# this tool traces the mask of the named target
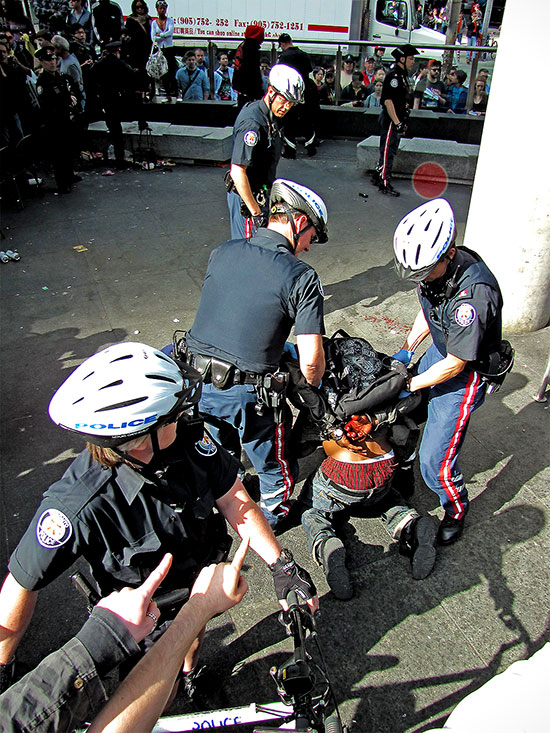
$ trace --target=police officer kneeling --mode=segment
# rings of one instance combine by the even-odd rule
[[[138,587],[169,551],[173,556],[173,566],[155,598],[165,620],[147,639],[152,642],[170,625],[202,567],[225,559],[232,544],[226,528],[226,519],[241,537],[249,539],[251,548],[271,567],[278,599],[284,599],[291,588],[313,608],[317,607],[316,591],[307,573],[296,565],[289,550],[282,550],[266,520],[237,477],[238,462],[210,438],[196,412],[201,390],[200,375],[193,369],[142,343],[119,343],[103,350],[82,363],[57,390],[48,408],[53,422],[88,439],[87,448],[76,458],[60,480],[50,487],[9,562],[9,573],[0,592],[0,624],[3,628],[0,646],[0,692],[10,684],[15,650],[31,619],[39,591],[68,569],[80,556],[86,559],[102,596],[127,586]],[[202,631],[186,656],[183,669],[186,691],[193,693],[193,674],[198,661]]]
[[[421,307],[403,348],[395,357],[409,363],[415,349],[430,334],[433,342],[419,362],[407,388],[412,392],[429,387],[428,416],[419,451],[420,469],[426,485],[437,494],[445,513],[438,532],[439,544],[449,545],[461,536],[469,504],[467,488],[457,462],[472,413],[483,403],[491,376],[487,371],[488,365],[500,361],[501,343],[501,325],[502,297],[497,280],[478,254],[464,247],[455,247],[456,231],[454,213],[446,199],[435,199],[421,205],[405,216],[397,226],[394,237],[394,254],[396,270],[401,278],[418,282],[418,295]],[[510,367],[509,360],[501,375]]]
[[[261,228],[251,239],[229,240],[211,253],[195,322],[187,335],[187,346],[193,357],[192,363],[204,373],[205,384],[200,405],[201,412],[217,417],[236,428],[230,430],[233,451],[240,456],[240,441],[260,477],[261,507],[272,526],[287,515],[297,472],[295,462],[290,459],[285,443],[289,422],[284,410],[284,384],[277,370],[291,327],[295,326],[301,370],[308,382],[317,387],[326,368],[322,340],[324,332],[322,287],[316,271],[298,258],[314,242],[327,242],[327,211],[323,200],[313,191],[292,181],[278,179],[273,184],[270,200],[270,218],[267,228]]]

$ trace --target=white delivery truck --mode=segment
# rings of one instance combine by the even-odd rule
[[[299,46],[313,53],[334,52],[334,44],[345,46],[353,45],[353,40],[372,40],[373,46],[385,46],[390,51],[396,45],[407,42],[413,44],[445,45],[445,35],[417,24],[414,0],[168,0],[168,14],[175,20],[175,42],[184,45],[186,38],[218,39],[217,45],[235,46],[243,37],[248,24],[258,24],[264,27],[266,40],[276,41],[281,33],[289,33]],[[125,16],[130,14],[131,0],[118,0]],[[324,41],[333,45],[329,48],[314,44],[308,47],[308,40]],[[154,0],[150,0],[150,15],[154,15]],[[434,56],[434,52],[426,52],[426,55]]]

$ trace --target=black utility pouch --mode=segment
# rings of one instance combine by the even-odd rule
[[[231,364],[215,358],[211,358],[211,375],[212,383],[217,389],[224,390],[234,385],[234,373],[235,367]]]

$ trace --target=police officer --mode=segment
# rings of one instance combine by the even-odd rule
[[[318,605],[309,575],[295,564],[290,552],[281,548],[256,504],[251,500],[237,477],[238,463],[209,437],[195,411],[201,393],[200,374],[143,343],[120,343],[96,353],[75,370],[56,392],[49,406],[50,417],[60,426],[83,436],[90,442],[58,482],[50,486],[29,526],[9,560],[9,573],[0,592],[0,625],[3,629],[0,646],[0,687],[9,685],[15,650],[31,618],[39,591],[65,571],[80,557],[87,559],[101,596],[126,586],[138,587],[168,551],[173,555],[173,569],[159,588],[160,595],[181,590],[163,611],[164,621],[148,639],[152,641],[162,633],[178,611],[201,568],[225,558],[231,545],[225,519],[271,567],[278,597],[283,599],[291,587],[314,608]],[[191,691],[200,645],[201,634],[184,659],[185,687]]]
[[[103,57],[94,66],[91,71],[91,80],[104,113],[105,121],[112,139],[115,157],[115,165],[118,169],[127,167],[124,157],[124,145],[121,121],[125,119],[134,119],[141,110],[137,110],[136,87],[137,78],[131,66],[121,59],[121,42],[117,40],[106,44]],[[147,127],[145,123],[140,120],[139,125],[140,130]]]
[[[417,49],[408,43],[398,47],[391,52],[396,61],[395,64],[385,77],[381,97],[381,104],[382,108],[379,119],[380,137],[379,161],[373,176],[373,183],[377,184],[381,192],[395,196],[401,195],[391,184],[391,176],[393,161],[399,145],[399,137],[405,134],[411,93],[409,82],[409,75],[414,65]]]
[[[250,239],[229,240],[211,254],[194,323],[187,336],[187,347],[193,355],[193,363],[203,372],[205,383],[199,410],[221,419],[237,428],[241,442],[260,478],[261,508],[273,527],[288,514],[290,496],[294,486],[296,467],[289,457],[285,445],[287,422],[282,414],[269,403],[281,383],[265,376],[276,373],[291,327],[295,325],[301,370],[310,385],[318,385],[324,372],[323,332],[323,292],[318,276],[310,266],[298,260],[300,254],[308,250],[311,242],[327,242],[327,211],[323,200],[312,190],[291,181],[276,179],[271,190],[269,223]],[[232,449],[240,455],[240,446],[233,431]]]
[[[304,147],[309,156],[315,156],[317,149],[317,143],[315,128],[315,118],[319,110],[319,94],[314,81],[310,77],[312,70],[312,65],[308,54],[294,45],[291,37],[288,33],[284,33],[279,36],[278,42],[282,52],[279,58],[279,63],[292,67],[300,74],[304,82],[304,104],[295,106],[285,116],[283,127],[283,141],[284,145],[282,153],[283,157],[295,160],[297,151],[296,136],[305,137]]]
[[[53,48],[45,47],[36,51],[36,58],[40,61],[42,69],[38,76],[36,87],[40,105],[42,128],[40,132],[41,147],[52,164],[58,193],[69,193],[73,184],[78,182],[82,179],[74,174],[73,163],[74,129],[73,120],[80,110],[81,94],[77,84],[68,75],[60,73],[57,69],[57,59]]]
[[[452,544],[461,536],[469,504],[467,488],[458,465],[458,458],[466,433],[471,415],[484,401],[487,385],[478,372],[500,347],[502,298],[498,283],[482,259],[474,251],[455,246],[456,230],[454,213],[445,199],[436,199],[423,204],[405,216],[396,229],[394,239],[395,266],[400,277],[417,282],[421,308],[401,352],[394,356],[405,362],[409,362],[415,349],[430,334],[433,342],[418,364],[408,388],[412,392],[429,388],[428,417],[420,447],[420,469],[426,485],[438,495],[445,514],[438,531],[439,544]]]
[[[282,64],[275,64],[269,74],[269,85],[266,93],[262,99],[245,105],[239,114],[235,123],[233,135],[233,147],[230,170],[226,178],[227,198],[230,216],[231,233],[232,238],[250,237],[255,229],[266,224],[270,188],[276,176],[276,171],[281,153],[281,137],[278,122],[289,110],[293,105],[304,102],[304,82],[296,70]]]

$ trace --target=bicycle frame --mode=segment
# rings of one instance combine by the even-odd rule
[[[246,706],[160,718],[152,733],[180,733],[197,730],[211,730],[248,725],[278,720],[280,726],[255,728],[253,733],[264,733],[275,730],[300,730],[312,733],[341,733],[343,728],[326,669],[325,663],[317,637],[314,617],[299,605],[295,592],[291,591],[287,596],[288,610],[280,614],[279,618],[294,642],[294,651],[288,660],[279,667],[273,667],[270,672],[277,686],[280,702],[261,705],[254,703]],[[306,639],[314,638],[322,666],[313,661],[306,648]],[[335,713],[327,719],[326,712],[331,699],[335,707]],[[322,686],[318,694],[312,694],[317,683]]]

